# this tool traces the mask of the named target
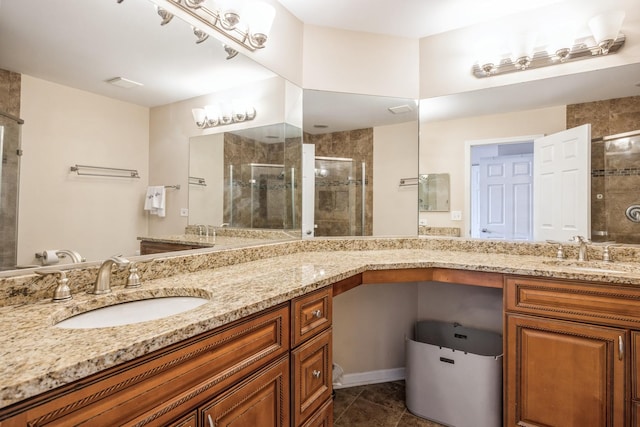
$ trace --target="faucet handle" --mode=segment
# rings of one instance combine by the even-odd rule
[[[65,272],[60,270],[48,270],[36,270],[35,273],[39,275],[45,276],[50,274],[55,275],[59,275],[59,278],[57,280],[57,285],[54,291],[54,295],[52,299],[53,302],[62,302],[67,301],[72,299],[70,288],[68,285],[68,279]]]
[[[619,244],[606,244],[604,247],[602,257],[602,261],[605,262],[612,262],[613,260],[611,254],[610,248],[620,246]]]
[[[571,240],[575,242],[580,243],[590,244],[591,242],[591,240],[583,236],[577,235],[570,239]]]
[[[549,243],[557,246],[556,258],[560,260],[564,259],[565,257],[563,246],[564,245],[560,242],[551,240],[547,240],[547,243]]]
[[[138,271],[136,263],[131,263],[129,269],[129,274],[126,285],[125,286],[126,289],[133,289],[141,287],[141,283],[140,278],[137,272]]]

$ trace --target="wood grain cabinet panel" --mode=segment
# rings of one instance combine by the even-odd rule
[[[211,247],[209,246],[202,246],[189,244],[173,243],[166,242],[144,241],[144,240],[140,242],[140,254],[144,255],[178,251],[194,249],[201,249],[205,247]]]
[[[627,330],[566,321],[509,314],[507,318],[506,417],[508,426],[561,426],[565,427],[592,426],[624,426],[626,415],[625,379],[626,375],[625,349],[629,340]]]
[[[292,358],[292,403],[294,426],[300,426],[330,398],[332,393],[332,350],[331,329],[329,329],[295,349],[291,352]]]
[[[508,277],[505,282],[505,307],[507,311],[513,311],[606,325],[640,328],[640,288],[598,283],[583,283],[572,281],[534,279],[521,277]]]
[[[289,370],[288,355],[275,363],[252,376],[215,399],[210,403],[203,406],[200,417],[202,426],[213,427],[223,426],[230,427],[289,427]]]
[[[333,427],[333,399],[330,399],[306,422],[304,424],[302,427]]]
[[[315,292],[293,300],[291,304],[292,308],[292,347],[295,347],[319,332],[330,327],[332,323],[332,287],[330,286]]]
[[[197,411],[192,411],[192,412],[176,421],[168,423],[167,427],[198,427],[197,418]]]

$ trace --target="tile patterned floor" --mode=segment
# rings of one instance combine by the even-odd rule
[[[391,382],[361,386],[336,390],[336,395],[334,401],[334,427],[445,427],[439,424],[414,416],[405,407],[405,388],[404,381]]]

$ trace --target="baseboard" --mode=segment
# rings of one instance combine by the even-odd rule
[[[343,374],[340,383],[333,383],[333,388],[336,389],[346,388],[363,385],[381,383],[401,380],[405,380],[405,367],[400,368],[388,369],[373,371],[348,374]]]

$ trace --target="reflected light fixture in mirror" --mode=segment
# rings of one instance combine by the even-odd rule
[[[185,15],[198,21],[198,26],[194,25],[194,30],[208,34],[214,31],[231,39],[252,51],[265,47],[275,16],[275,9],[270,5],[261,1],[249,1],[240,12],[237,8],[237,1],[229,0],[218,0],[215,4],[210,0],[161,0],[151,0],[156,4],[158,13],[162,19],[161,25],[167,24],[175,14]],[[203,41],[197,33],[198,41]]]
[[[538,68],[615,53],[625,44],[625,36],[620,32],[625,15],[625,11],[611,11],[591,18],[588,23],[592,35],[576,39],[572,36],[568,37],[567,34],[548,34],[546,45],[539,45],[535,43],[536,37],[532,31],[509,36],[510,53],[506,55],[502,52],[483,52],[479,54],[494,58],[490,60],[481,58],[471,69],[475,77],[481,78],[530,69]],[[572,24],[568,22],[564,27],[569,28]]]
[[[241,101],[234,101],[232,106],[224,105],[208,105],[203,108],[193,108],[192,112],[195,123],[198,128],[202,129],[254,120],[256,116],[256,108]]]

